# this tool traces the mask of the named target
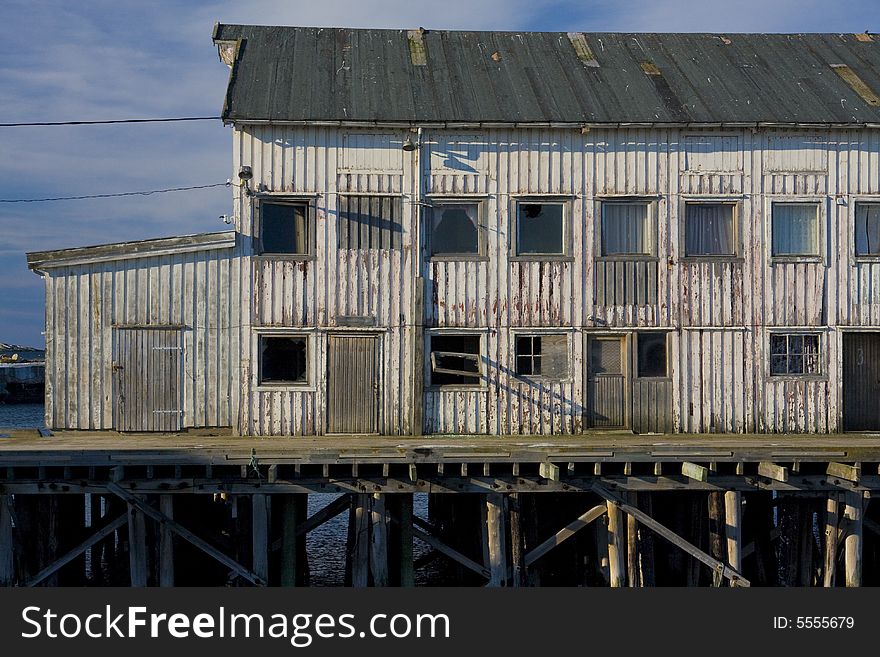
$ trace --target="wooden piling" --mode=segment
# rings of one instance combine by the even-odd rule
[[[725,516],[723,500],[723,494],[720,492],[710,492],[708,496],[708,517],[709,539],[709,552],[711,556],[720,561],[725,561],[724,545],[725,531]],[[723,584],[723,578],[719,572],[713,572],[712,585],[717,588]]]
[[[742,493],[735,491],[725,491],[724,496],[725,529],[727,564],[736,571],[742,572]]]
[[[167,524],[161,524],[158,529],[159,533],[158,583],[160,587],[174,587],[174,545],[173,532]],[[169,494],[159,495],[159,511],[170,519],[174,518],[174,496]]]
[[[521,587],[526,585],[525,544],[523,529],[523,520],[520,494],[510,494],[509,499],[509,521],[511,556],[511,587]]]
[[[130,583],[131,587],[145,587],[148,583],[148,566],[147,559],[146,526],[144,514],[132,504],[127,505]]]
[[[859,492],[845,492],[845,500],[844,518],[847,522],[847,530],[844,547],[845,551],[844,557],[845,581],[847,587],[861,587],[862,569],[863,500]]]
[[[392,521],[389,527],[389,575],[392,585],[396,584],[401,587],[413,587],[415,583],[415,577],[413,555],[413,494],[401,493],[388,496],[386,500],[386,506]]]
[[[12,496],[8,495],[0,495],[0,587],[7,587],[12,586],[15,582],[14,546],[13,539],[12,506]]]
[[[652,587],[656,586],[656,570],[654,536],[653,532],[647,527],[640,526],[638,535],[641,570],[641,585],[644,587]],[[650,516],[654,516],[653,499],[653,493],[641,493],[639,496],[639,502],[644,511]]]
[[[388,556],[388,525],[385,500],[385,494],[377,494],[372,495],[370,510],[370,541],[369,552],[370,568],[374,587],[389,587]]]
[[[348,552],[349,557],[351,586],[361,588],[367,587],[369,583],[369,554],[370,494],[353,494],[350,515],[350,534]]]
[[[488,586],[499,587],[507,585],[507,559],[505,521],[506,498],[503,494],[492,493],[485,496],[486,522],[486,539],[488,550],[488,560],[487,565],[490,575]]]
[[[831,493],[826,500],[826,506],[824,532],[824,550],[823,583],[824,587],[835,587],[838,553],[838,538],[840,503],[840,493]]]
[[[608,512],[608,518],[607,531],[608,539],[609,583],[611,587],[619,588],[625,586],[625,578],[626,574],[624,561],[625,557],[624,540],[625,525],[622,512],[618,506],[611,502],[607,502]]]
[[[298,525],[301,520],[298,516],[295,495],[278,495],[273,500],[273,512],[279,515],[281,547],[279,561],[280,585],[284,587],[292,587],[297,585],[298,543],[296,533]]]
[[[252,551],[252,571],[264,581],[268,581],[269,573],[269,552],[268,537],[269,513],[266,494],[252,494],[251,499]]]
[[[639,547],[638,524],[635,518],[627,513],[626,518],[626,559],[627,581],[629,587],[638,587],[642,586],[639,557]],[[627,495],[629,503],[636,507],[638,503],[637,493],[632,492]]]

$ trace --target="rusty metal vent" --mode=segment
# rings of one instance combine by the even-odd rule
[[[842,79],[863,99],[870,105],[875,107],[880,106],[880,97],[848,66],[844,64],[831,64],[830,66],[838,76]]]
[[[584,34],[579,32],[569,32],[567,35],[574,49],[579,60],[589,67],[599,67],[599,64],[588,44]]]

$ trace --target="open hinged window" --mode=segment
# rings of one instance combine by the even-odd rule
[[[480,352],[481,335],[473,334],[441,334],[430,336],[430,368],[431,374],[430,381],[432,386],[461,385],[480,385],[484,370]]]

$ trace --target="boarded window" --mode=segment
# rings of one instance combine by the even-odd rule
[[[652,332],[637,334],[637,374],[638,378],[667,377],[667,338],[666,333]]]
[[[820,359],[820,338],[818,334],[771,334],[770,339],[770,372],[771,376],[800,375],[817,375],[821,374]]]
[[[480,336],[473,334],[450,334],[448,335],[432,335],[430,340],[431,385],[437,386],[454,385],[479,385],[482,368],[480,356]]]
[[[685,233],[685,255],[690,256],[732,256],[736,254],[735,237],[734,208],[733,204],[709,203],[687,203],[686,208]]]
[[[260,350],[259,379],[259,384],[303,384],[308,382],[307,349],[307,338],[303,337],[279,336],[260,336],[259,341]]]
[[[643,202],[637,203],[624,203],[608,202],[602,204],[601,237],[601,251],[603,256],[628,255],[650,255],[652,251],[650,244],[650,232],[648,222],[648,204]]]
[[[401,205],[400,198],[391,196],[339,196],[339,219],[337,229],[337,240],[339,249],[393,249],[400,248],[402,240]]]
[[[772,203],[772,256],[820,256],[819,237],[818,205],[814,203]]]
[[[855,213],[855,247],[857,256],[880,256],[880,204],[864,203],[857,203]]]
[[[520,202],[517,207],[517,255],[565,255],[564,230],[564,203],[548,203]]]
[[[569,360],[567,335],[529,335],[516,337],[516,375],[539,376],[555,379],[565,379],[568,375],[568,364]]]
[[[428,212],[429,220],[429,234],[428,239],[431,256],[439,256],[478,255],[480,251],[479,218],[479,205],[475,203],[460,204],[456,203],[435,204]]]
[[[310,221],[309,204],[301,203],[278,203],[262,202],[260,206],[261,220],[261,252],[267,254],[278,254],[309,255],[311,251],[312,234],[313,230]]]

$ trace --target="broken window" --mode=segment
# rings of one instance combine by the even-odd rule
[[[685,232],[685,256],[732,256],[736,254],[734,213],[734,205],[729,203],[686,203]]]
[[[259,337],[260,356],[259,369],[259,384],[303,384],[308,382],[307,337],[281,336],[264,336]]]
[[[310,215],[308,203],[278,203],[262,202],[260,206],[261,226],[261,252],[265,254],[278,254],[309,255],[311,251],[311,242],[312,228],[310,224]]]
[[[817,375],[821,374],[820,361],[820,334],[770,334],[770,372],[771,376],[800,375]]]
[[[554,203],[524,202],[517,204],[516,249],[516,255],[565,255],[564,226],[564,204],[559,202]]]
[[[339,210],[337,228],[337,244],[339,249],[396,249],[401,247],[403,228],[401,221],[401,198],[396,196],[351,196],[339,196]]]
[[[781,257],[814,256],[820,256],[819,233],[819,218],[818,207],[817,203],[772,203],[772,255]]]
[[[479,213],[479,205],[475,203],[437,203],[428,211],[428,242],[431,256],[471,256],[480,254]]]
[[[602,206],[601,227],[601,251],[603,256],[636,255],[652,255],[648,219],[649,215],[647,202],[604,202]]]
[[[516,363],[515,370],[517,375],[536,376],[562,380],[567,378],[569,360],[567,335],[520,335],[516,337],[515,353]]]
[[[482,371],[482,363],[480,357],[480,336],[475,334],[446,334],[430,336],[431,385],[435,386],[456,385],[480,385]]]
[[[655,378],[667,376],[667,338],[666,333],[654,332],[637,333],[637,377],[642,378]]]
[[[880,256],[880,203],[857,203],[855,211],[855,256]]]

